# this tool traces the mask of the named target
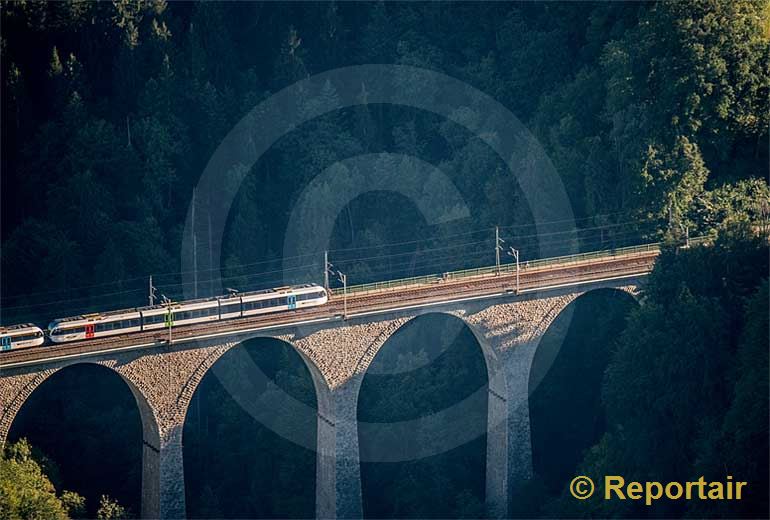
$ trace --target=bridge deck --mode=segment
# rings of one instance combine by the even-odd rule
[[[348,295],[347,309],[349,318],[372,315],[420,306],[434,305],[459,300],[480,299],[516,293],[516,271],[503,272],[498,276],[493,269],[485,268],[478,274],[469,273],[459,278],[435,278],[428,282],[393,285],[378,289],[361,290]],[[578,285],[604,279],[644,275],[650,271],[658,254],[657,248],[646,248],[630,252],[578,260],[574,257],[560,263],[534,263],[520,271],[520,293],[528,293],[560,286]],[[244,334],[311,323],[323,323],[342,319],[344,297],[338,293],[333,295],[327,305],[266,315],[178,327],[172,329],[172,340],[174,344],[215,336]],[[150,348],[168,344],[166,329],[147,332],[11,351],[0,355],[0,368],[37,364],[56,359],[86,356],[106,351]]]

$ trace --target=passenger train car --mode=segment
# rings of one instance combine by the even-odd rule
[[[223,320],[322,305],[328,302],[327,294],[323,287],[313,284],[305,284],[212,298],[156,305],[131,309],[83,315],[53,320],[49,325],[49,338],[56,343],[61,343],[145,331]]]
[[[0,327],[0,351],[5,351],[42,345],[45,339],[43,331],[38,327],[33,324],[20,324],[7,327]]]

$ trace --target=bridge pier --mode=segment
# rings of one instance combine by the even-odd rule
[[[350,381],[329,392],[329,399],[319,401],[317,439],[318,446],[317,459],[317,518],[363,518],[357,416],[357,398],[359,382]]]
[[[158,456],[158,462],[159,474],[156,476],[160,492],[159,513],[158,517],[164,519],[177,519],[186,517],[182,435],[183,425],[179,425],[162,440]],[[146,519],[151,517],[143,514]]]
[[[532,478],[533,474],[531,431],[529,408],[529,371],[539,342],[539,338],[519,345],[513,351],[505,364],[509,386],[509,399],[507,409],[508,418],[506,426],[509,438],[508,443],[508,482],[510,491],[514,494],[528,480]]]
[[[309,329],[287,328],[274,336],[292,344],[306,361],[315,385],[317,400],[317,418],[316,517],[321,518],[359,518],[363,516],[359,435],[357,418],[358,396],[363,378],[382,345],[405,323],[422,313],[437,312],[453,315],[467,324],[477,339],[485,359],[488,374],[486,479],[485,494],[487,513],[492,518],[510,517],[512,495],[533,473],[529,409],[530,371],[540,339],[558,314],[580,295],[586,292],[586,288],[566,288],[544,294],[531,294],[515,300],[438,305],[423,309],[411,309]],[[197,344],[180,344],[123,352],[101,352],[87,358],[41,361],[39,365],[4,367],[0,379],[0,445],[4,444],[14,417],[31,393],[54,372],[71,364],[85,362],[100,364],[117,372],[134,394],[142,419],[143,435],[141,516],[145,518],[182,518],[186,515],[182,437],[185,416],[194,392],[206,373],[223,354],[246,337],[234,336],[202,340]],[[591,287],[611,287],[635,294],[637,286],[611,280]]]
[[[508,461],[511,448],[508,444],[508,405],[511,400],[506,383],[504,373],[489,371],[488,392],[488,411],[486,449],[486,472],[485,497],[487,516],[491,518],[507,518],[508,506]]]
[[[142,476],[141,518],[152,519],[156,518],[165,519],[174,519],[185,518],[186,512],[183,460],[183,451],[180,435],[175,435],[168,439],[164,439],[159,446],[152,445],[144,439],[143,451]]]

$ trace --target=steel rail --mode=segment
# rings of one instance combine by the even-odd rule
[[[389,288],[376,291],[363,291],[348,295],[348,311],[350,319],[389,312],[504,296],[511,297],[515,287],[515,273],[505,272],[498,275],[482,274],[436,281],[429,283],[404,285],[395,290]],[[520,294],[573,286],[604,280],[643,276],[650,271],[658,254],[657,249],[620,255],[567,262],[525,269],[521,271]],[[187,343],[212,337],[234,336],[304,325],[341,320],[342,295],[333,295],[325,306],[177,327],[173,328],[172,344]],[[110,352],[167,346],[167,341],[159,339],[165,336],[166,328],[150,331],[48,346],[27,348],[0,354],[0,369],[37,364],[74,357],[88,357]]]

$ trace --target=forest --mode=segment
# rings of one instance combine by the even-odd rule
[[[770,2],[705,0],[641,2],[183,2],[116,0],[109,2],[1,1],[0,6],[0,132],[0,324],[31,322],[44,326],[53,318],[147,304],[149,276],[163,296],[212,295],[216,275],[225,287],[250,290],[282,285],[293,273],[294,259],[283,258],[293,208],[323,171],[347,159],[383,151],[421,159],[444,173],[469,208],[465,215],[432,223],[400,193],[376,190],[352,199],[335,219],[329,246],[331,260],[354,284],[494,264],[494,226],[531,261],[543,243],[584,251],[661,241],[665,247],[638,305],[614,293],[596,293],[574,303],[571,320],[557,320],[543,339],[534,367],[540,382],[530,398],[534,477],[515,493],[509,514],[516,517],[768,517],[768,283],[770,72]],[[412,107],[367,103],[364,84],[360,104],[319,116],[285,133],[242,178],[217,252],[196,251],[196,259],[218,254],[221,273],[200,269],[194,287],[184,275],[185,222],[194,206],[203,230],[211,207],[195,187],[222,140],[249,112],[296,82],[337,68],[368,64],[401,64],[446,74],[488,95],[512,113],[543,149],[566,192],[577,231],[566,236],[537,221],[521,186],[489,144],[496,137],[474,135],[460,124]],[[15,419],[0,465],[0,518],[118,518],[138,516],[141,484],[141,424],[128,387],[97,367],[71,367],[42,385]],[[187,514],[196,518],[293,518],[314,516],[314,452],[290,443],[244,413],[214,378],[206,378],[198,389],[184,431]],[[397,366],[406,359],[431,359],[420,370],[393,375],[367,374],[357,413],[362,422],[403,420],[460,400],[487,384],[481,353],[469,331],[438,316],[426,316],[400,331],[375,359],[375,367]],[[408,463],[364,463],[361,467],[365,516],[372,518],[484,517],[484,436],[448,452]],[[726,468],[754,489],[741,503],[659,501],[653,506],[572,498],[565,487],[575,474],[600,475],[619,469],[635,480],[722,479]],[[254,386],[262,394],[277,386],[310,407],[316,407],[309,373],[290,345],[256,339],[243,347],[269,379]],[[330,83],[291,102],[300,112],[337,96],[345,85]],[[322,282],[323,250],[298,266]],[[333,185],[321,185],[319,208],[334,202]],[[708,236],[708,247],[681,248],[687,237]],[[559,351],[549,371],[538,373],[539,357]],[[473,121],[485,116],[463,105],[457,118]],[[98,469],[108,453],[113,462],[108,472]],[[315,437],[315,424],[306,424],[301,435]],[[361,451],[377,442],[361,437]],[[416,431],[411,442],[429,442]],[[427,100],[441,92],[420,91]]]
[[[177,299],[190,284],[179,275],[185,219],[192,204],[194,188],[211,155],[231,128],[252,108],[294,82],[336,67],[373,63],[411,65],[453,76],[494,98],[514,114],[542,145],[566,189],[584,250],[658,240],[664,235],[705,235],[729,220],[768,221],[768,3],[764,1],[541,3],[287,3],[265,2],[197,3],[127,0],[111,2],[4,2],[2,13],[2,322],[43,321],[80,312],[135,306],[146,302],[149,275],[161,293]],[[219,250],[224,285],[242,290],[275,286],[287,264],[281,259],[290,212],[305,186],[324,169],[344,159],[378,151],[405,154],[435,164],[457,188],[469,210],[466,217],[430,224],[398,193],[367,192],[350,202],[336,221],[329,246],[332,261],[356,283],[492,264],[495,225],[531,259],[537,239],[531,211],[501,159],[465,128],[430,113],[405,107],[363,104],[315,118],[279,139],[246,176],[233,203]],[[330,84],[296,104],[335,95],[336,85]],[[195,294],[206,295],[208,273],[201,272]],[[314,274],[320,283],[323,251],[316,252]],[[206,219],[206,202],[195,200],[202,219]]]

